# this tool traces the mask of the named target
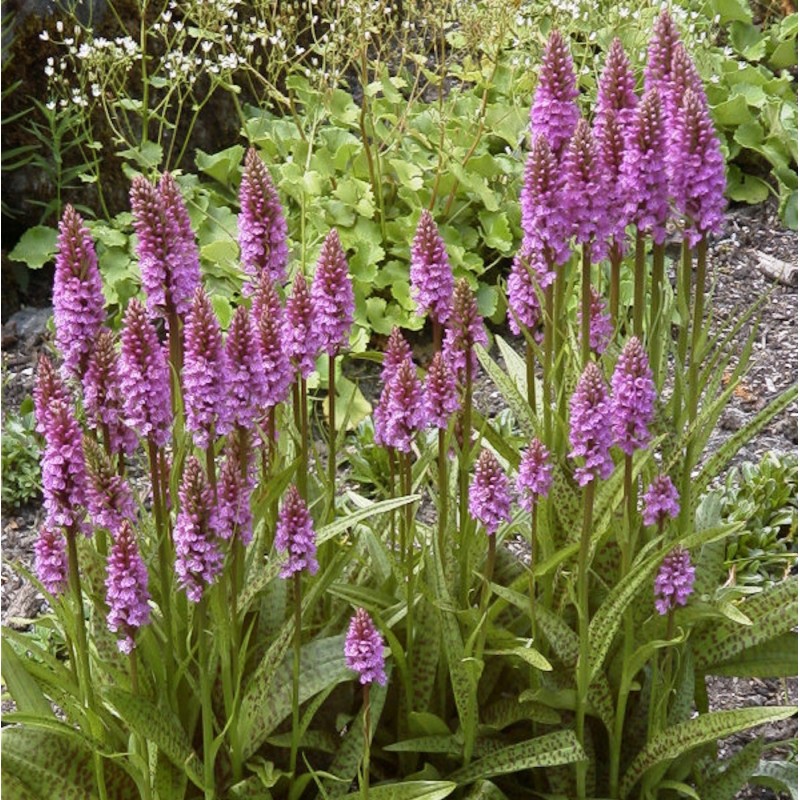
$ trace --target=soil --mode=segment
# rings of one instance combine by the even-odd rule
[[[729,214],[723,232],[710,246],[708,290],[713,290],[713,322],[715,331],[726,331],[738,315],[759,297],[767,297],[757,323],[750,368],[741,386],[736,391],[709,443],[710,452],[743,426],[771,400],[798,380],[797,233],[781,228],[774,201],[760,206],[733,209]],[[2,530],[3,565],[0,569],[3,621],[14,626],[39,615],[44,610],[44,600],[10,564],[18,563],[31,570],[33,561],[33,543],[44,515],[40,502],[11,510],[3,509]],[[2,325],[3,414],[12,413],[32,390],[37,355],[51,340],[47,325],[51,308],[23,308]],[[797,703],[797,679],[772,681],[713,678],[708,681],[711,706],[714,710],[755,705]],[[798,434],[797,405],[791,405],[745,446],[735,461],[756,461],[767,451],[797,453]],[[782,741],[797,736],[797,718],[791,719],[724,740],[720,754],[728,754],[758,734],[768,741]],[[481,412],[492,418],[505,407],[497,391],[484,374],[477,381],[475,402]],[[362,390],[374,399],[379,392],[377,375],[374,369],[358,376]],[[769,799],[777,797],[770,789],[750,786],[736,797]],[[429,359],[428,349],[421,343],[417,354],[423,362]],[[744,343],[746,330],[737,339]]]

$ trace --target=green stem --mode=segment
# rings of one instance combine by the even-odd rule
[[[616,329],[619,316],[619,301],[621,270],[622,255],[619,247],[616,244],[611,246],[610,257],[610,295],[609,306],[613,324]]]
[[[466,354],[465,382],[464,389],[464,400],[462,408],[462,440],[459,464],[459,528],[461,553],[460,557],[461,575],[461,590],[464,607],[466,607],[468,598],[469,566],[469,554],[470,550],[468,504],[470,459],[472,443],[471,428],[472,384],[472,354],[470,350]]]
[[[526,364],[527,386],[527,394],[529,405],[534,415],[536,415],[536,397],[535,374],[535,361],[532,343],[528,342],[526,346]]]
[[[369,795],[370,763],[371,718],[370,697],[370,684],[368,683],[362,686],[363,698],[364,748],[362,772],[361,791],[362,800],[368,800]]]
[[[302,460],[302,486],[301,495],[306,503],[308,502],[307,478],[309,467],[309,435],[308,412],[307,387],[306,379],[301,377],[300,380],[300,400],[301,422]]]
[[[634,283],[634,297],[633,318],[634,335],[641,339],[643,332],[644,306],[645,300],[645,241],[644,234],[637,229],[635,248]]]
[[[444,557],[444,544],[447,527],[448,507],[447,455],[446,440],[446,432],[443,428],[438,430],[438,485],[440,506],[437,532],[438,536],[438,544],[439,552],[442,558]]]
[[[217,501],[217,483],[214,440],[213,427],[209,438],[209,442],[206,448],[206,470],[210,486],[211,487],[215,504]]]
[[[389,467],[389,495],[390,499],[395,498],[395,489],[396,485],[395,474],[395,460],[394,456],[395,452],[394,448],[388,446],[387,452]],[[392,552],[394,552],[397,544],[397,531],[395,510],[390,511],[390,544]],[[403,543],[401,541],[401,552]]]
[[[491,595],[491,583],[493,579],[494,568],[496,559],[496,533],[488,534],[488,549],[485,567],[484,582],[482,593],[479,618],[479,623],[481,627],[476,648],[476,659],[482,660],[488,626],[488,621],[485,617],[487,612]]]
[[[406,655],[407,661],[410,665],[412,661],[414,626],[414,543],[415,536],[412,504],[408,504],[404,509],[406,536],[406,572],[407,594],[406,637]],[[401,465],[401,476],[403,480],[402,493],[407,496],[411,494],[412,477],[411,472],[411,461],[409,453],[404,453],[400,455]],[[411,708],[411,698],[409,698],[409,708]]]
[[[300,727],[299,720],[299,690],[302,618],[302,594],[301,573],[296,571],[293,575],[294,591],[294,615],[295,619],[294,630],[294,637],[292,683],[293,700],[292,709],[292,730],[290,764],[290,774],[296,778],[297,755],[298,751]]]
[[[577,586],[579,635],[579,655],[577,669],[576,728],[577,739],[583,747],[585,739],[585,715],[589,684],[589,597],[588,584],[589,580],[588,569],[590,552],[595,484],[595,478],[585,486],[584,501],[584,514],[578,558]],[[576,766],[577,787],[579,800],[584,800],[586,795],[587,762],[579,762]]]
[[[585,366],[589,361],[591,352],[590,343],[591,301],[591,256],[590,243],[583,243],[582,250],[582,266],[581,289],[582,296],[581,319],[581,347],[582,365]]]
[[[664,337],[668,334],[665,321],[661,319],[662,309],[662,289],[664,277],[665,244],[653,243],[653,261],[651,287],[651,298],[648,341],[650,358],[650,364],[656,386],[660,386],[660,371],[662,356],[662,349]]]
[[[553,366],[552,379],[555,395],[555,403],[558,415],[559,426],[554,426],[552,443],[554,455],[563,453],[563,424],[566,420],[566,409],[567,393],[564,379],[565,361],[566,322],[565,318],[566,310],[566,300],[567,264],[556,269],[556,277],[554,285],[553,310]]]
[[[149,767],[147,739],[143,735],[135,734],[135,747],[144,764],[142,772],[142,781],[140,785],[142,790],[142,800],[150,800],[151,796],[150,773]],[[134,646],[129,652],[128,657],[131,681],[131,690],[133,695],[139,694],[138,667],[137,654]],[[133,637],[133,630],[129,630],[129,634]]]
[[[329,435],[328,468],[329,489],[330,497],[329,504],[328,521],[332,522],[335,516],[336,480],[336,436],[335,403],[336,396],[335,381],[335,368],[336,354],[329,355],[328,399],[329,403]]]
[[[705,310],[704,306],[706,269],[707,263],[707,241],[704,236],[697,246],[696,257],[695,295],[691,335],[691,352],[689,358],[689,424],[693,423],[697,415],[699,400],[698,374],[701,356],[701,342]]]
[[[542,403],[545,441],[552,442],[552,414],[551,405],[552,399],[551,380],[554,351],[554,288],[552,282],[545,290],[545,305],[544,326],[543,357],[542,371],[543,375]]]
[[[531,634],[532,646],[535,646],[536,630],[535,612],[536,602],[536,581],[534,573],[537,559],[537,536],[538,496],[534,495],[531,516],[531,558],[529,578],[529,592],[531,623]]]
[[[692,251],[686,239],[683,240],[681,259],[677,282],[677,303],[680,319],[675,370],[683,370],[688,349],[690,318],[691,280],[692,264]],[[683,413],[685,400],[681,383],[676,380],[673,392],[672,408],[673,425],[677,433]]]
[[[199,671],[201,694],[201,701],[204,777],[204,793],[206,800],[212,800],[216,797],[215,774],[213,752],[214,730],[214,723],[212,699],[212,678],[210,671],[209,639],[210,634],[207,628],[207,597],[203,596],[198,604],[197,611],[199,654]]]
[[[369,113],[372,123],[370,106],[368,95],[368,79],[366,46],[362,45],[360,49],[360,59],[361,73],[360,78],[362,93],[361,109],[359,124],[367,165],[370,181],[375,199],[378,204],[382,239],[386,240],[385,216],[383,205],[383,195],[378,177],[378,168],[376,164],[378,157],[377,151],[373,156],[370,135],[367,129],[367,117]],[[374,123],[372,127],[374,132]]]

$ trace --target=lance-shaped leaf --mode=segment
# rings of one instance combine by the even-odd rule
[[[378,786],[371,786],[369,792],[370,800],[443,800],[451,794],[456,788],[457,784],[447,781],[408,781],[406,782],[389,784]],[[358,792],[346,795],[345,800],[359,800],[363,795]]]
[[[527,399],[523,397],[512,378],[500,368],[481,345],[475,345],[475,351],[481,364],[494,383],[503,398],[507,403],[525,436],[529,439],[536,435],[536,421]]]
[[[649,742],[634,759],[622,780],[620,794],[623,798],[628,795],[642,776],[652,767],[663,762],[676,759],[692,748],[720,739],[758,725],[785,719],[797,713],[797,708],[789,706],[777,706],[775,707],[755,707],[710,713],[668,728]]]

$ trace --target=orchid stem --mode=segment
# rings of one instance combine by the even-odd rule
[[[296,571],[293,575],[294,589],[294,615],[295,619],[294,632],[292,683],[293,700],[292,707],[292,730],[290,764],[290,774],[296,778],[297,757],[299,742],[299,708],[300,704],[299,695],[300,667],[302,620],[302,594],[301,573]]]

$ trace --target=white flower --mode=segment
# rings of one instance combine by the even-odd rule
[[[213,43],[208,40],[203,40],[201,43],[201,48],[204,53],[208,53],[213,47]]]
[[[98,83],[93,83],[91,86],[91,91],[93,96],[95,97],[99,97],[101,93],[101,88]]]
[[[82,43],[77,52],[77,57],[82,60],[87,58],[91,55],[92,51],[91,47],[87,43]]]
[[[46,108],[51,111],[55,109],[56,108],[56,104],[55,100],[51,100],[46,103]]]
[[[39,35],[39,38],[43,41],[48,41],[49,39],[49,34],[47,30],[43,30]]]
[[[46,76],[51,77],[54,75],[54,69],[52,66],[48,65],[44,67],[44,72]]]
[[[62,33],[64,29],[64,25],[62,20],[57,20],[56,24],[56,28],[57,32]]]

